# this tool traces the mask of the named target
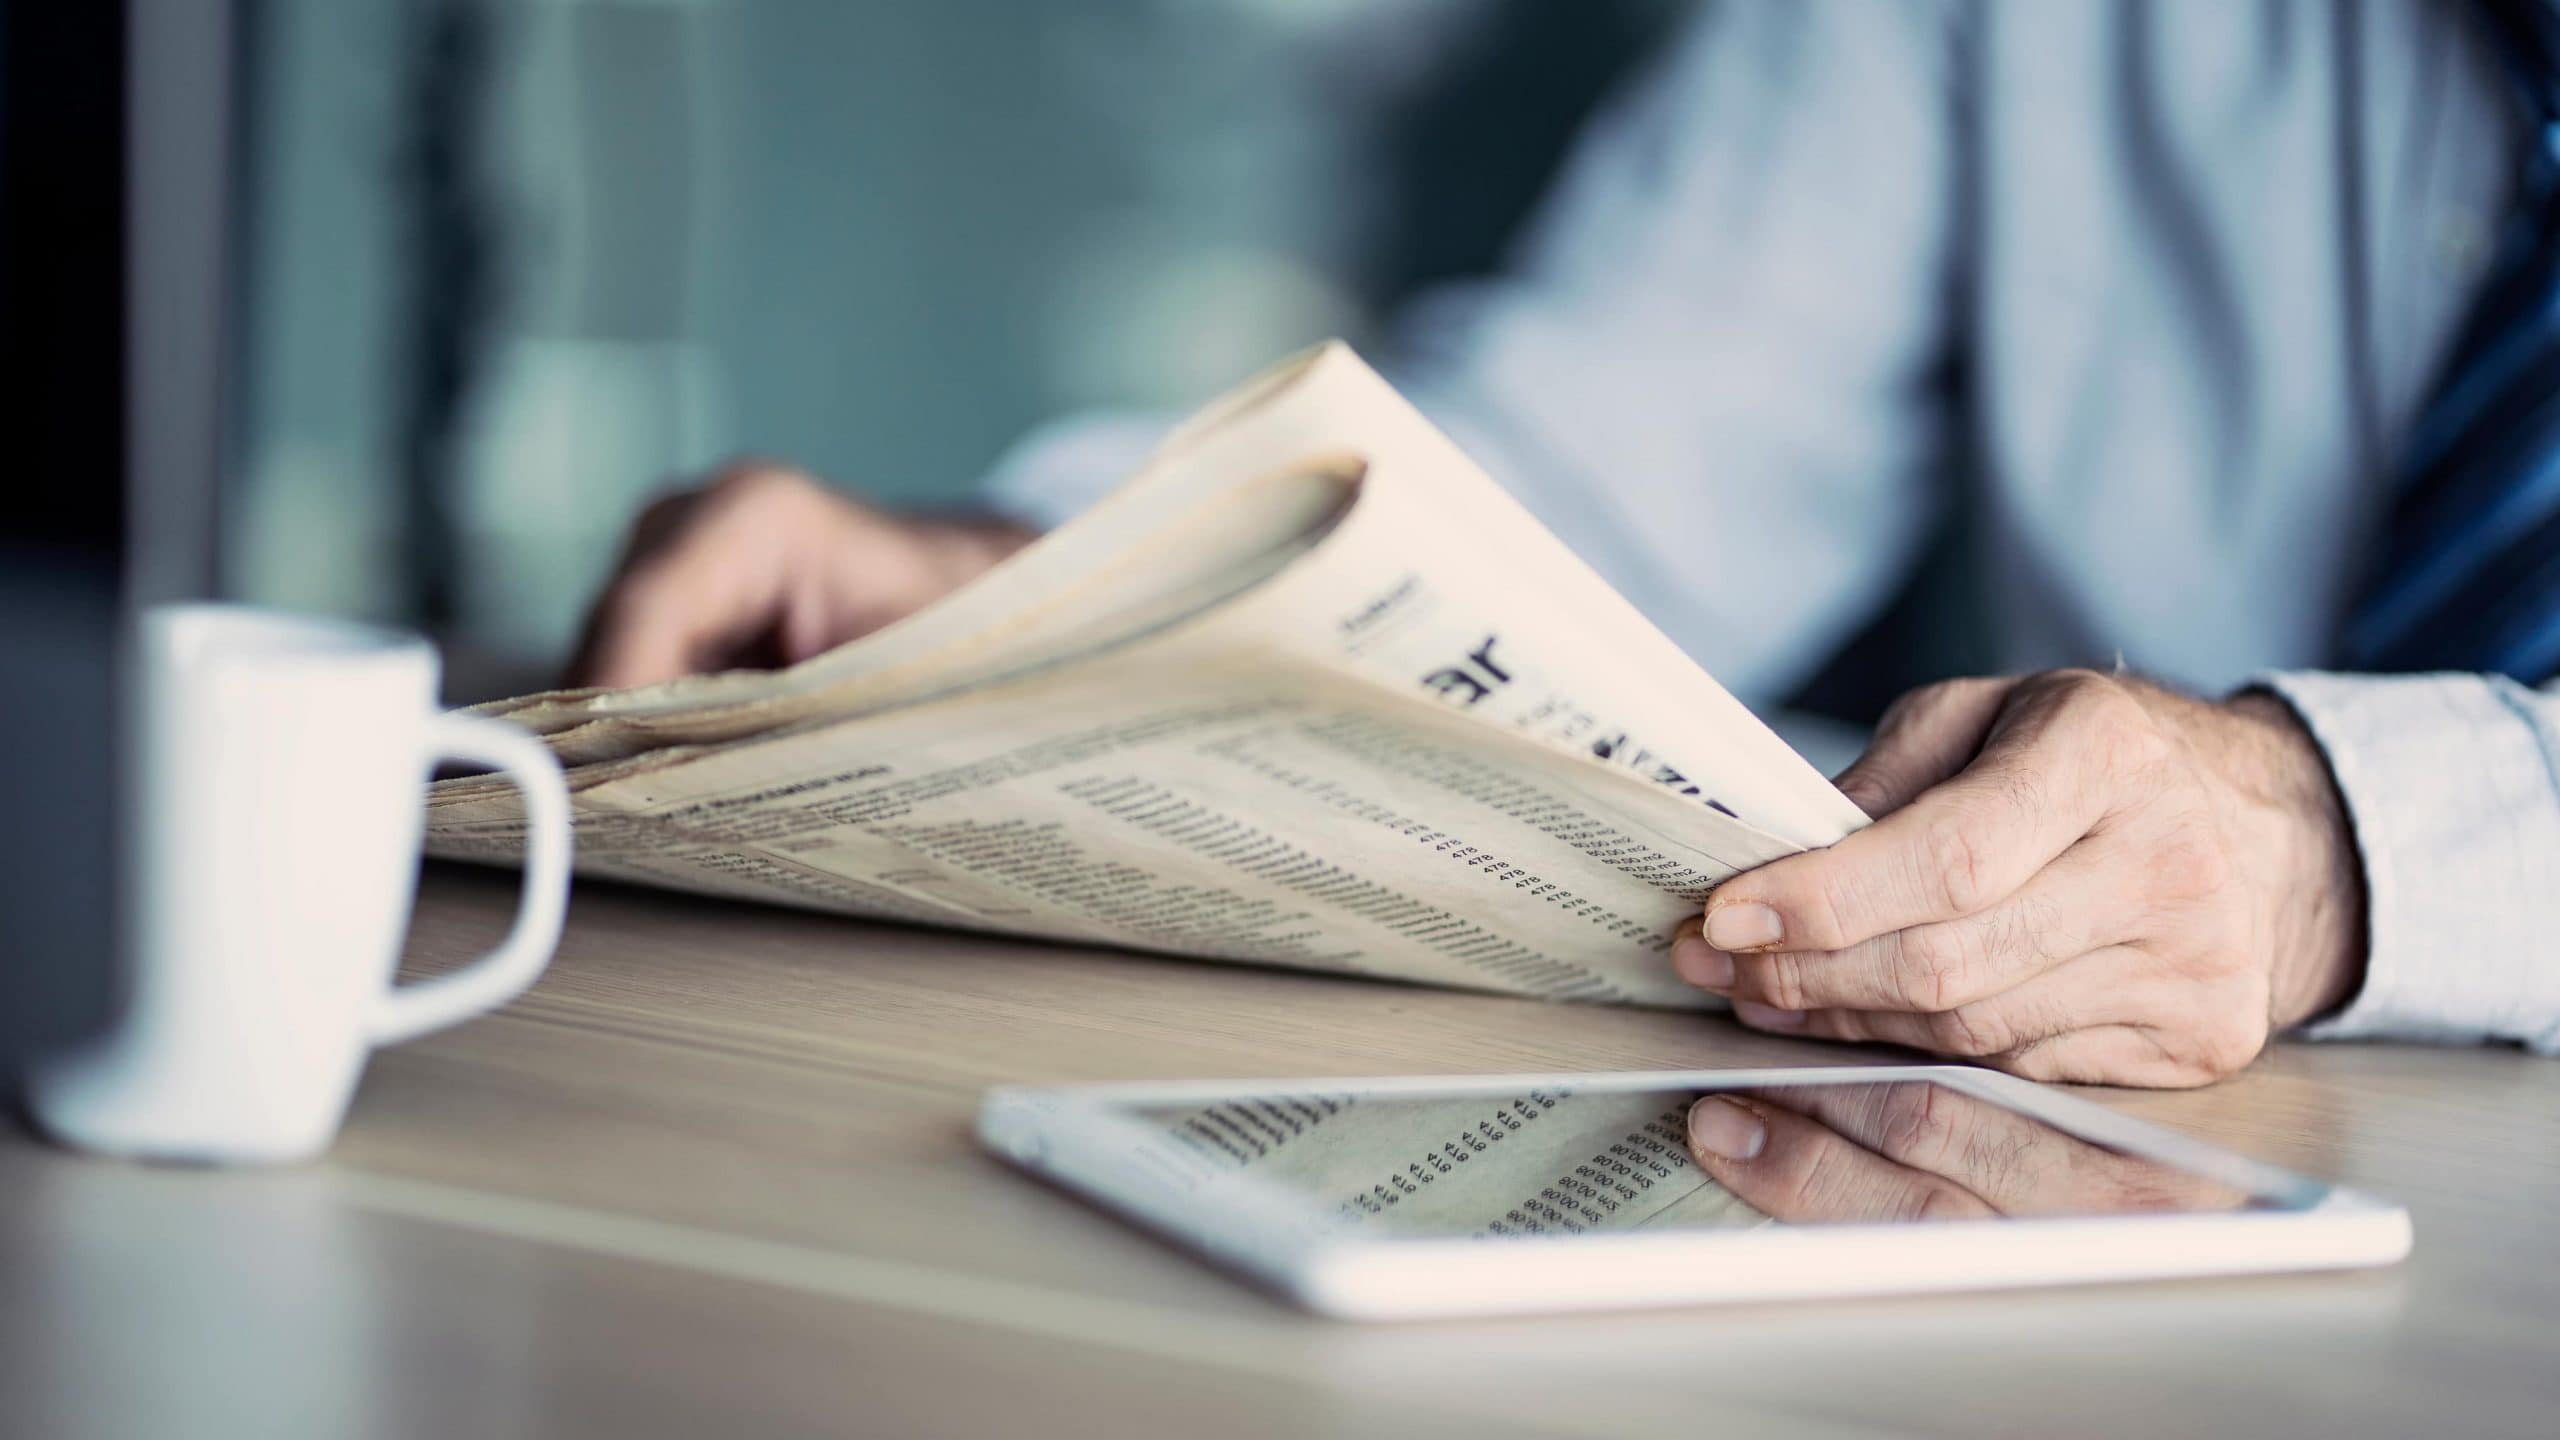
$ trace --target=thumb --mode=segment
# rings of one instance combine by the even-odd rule
[[[601,598],[590,613],[583,637],[565,677],[569,686],[617,689],[656,684],[690,673],[699,620],[682,593],[662,584],[634,584],[627,580],[618,583]]]
[[[1907,693],[1887,710],[1867,751],[1835,779],[1839,789],[1873,818],[1898,810],[1925,791],[1958,773],[1976,756],[2016,683],[2009,677],[1989,677],[1942,682]]]

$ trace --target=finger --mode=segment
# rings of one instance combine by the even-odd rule
[[[571,683],[616,689],[655,684],[708,670],[730,668],[741,662],[755,638],[770,627],[772,615],[749,595],[738,594],[717,584],[717,575],[651,569],[621,579],[597,602]]]
[[[1675,973],[1688,984],[1719,994],[1728,994],[1734,987],[1737,975],[1735,957],[1708,944],[1703,937],[1704,915],[1692,915],[1675,927],[1669,958]]]
[[[1688,1128],[1692,1154],[1709,1175],[1754,1208],[1785,1222],[1877,1222],[1980,1217],[1994,1213],[1981,1199],[1948,1180],[1904,1166],[1852,1142],[1802,1114],[1755,1097],[1713,1094],[1692,1105]]]
[[[2268,1034],[2265,977],[2244,967],[2198,966],[2191,957],[2155,952],[2145,944],[2099,949],[1989,999],[1932,1014],[1871,1010],[1777,1011],[1742,1000],[1733,1005],[1736,1018],[1751,1028],[1831,1039],[1884,1042],[1985,1063],[2029,1078],[2151,1087],[2189,1087],[2235,1075],[2263,1051]]]
[[[1907,1167],[1949,1178],[2008,1215],[2089,1214],[2234,1208],[2247,1201],[2246,1193],[2202,1176],[2105,1148],[2005,1106],[1971,1096],[1947,1085],[1927,1082],[1791,1087],[1782,1094],[1811,1117],[1845,1137]]]
[[[1779,1009],[1847,1008],[1934,1012],[1980,1001],[2082,954],[2136,937],[2151,909],[2149,885],[2126,871],[2127,841],[2103,833],[2078,842],[2005,900],[1972,915],[1891,932],[1839,951],[1743,953],[1718,966],[1692,953],[1679,972],[1693,983],[1728,976],[1730,985],[1705,987]]]
[[[1742,1000],[1735,1004],[1736,1017],[1753,1028],[1832,1039],[1895,1044],[1941,1056],[1992,1061],[2077,1030],[2136,1021],[2144,1015],[2146,989],[2173,982],[2150,954],[2130,946],[2113,946],[2084,954],[2009,989],[1978,1001],[1935,1012],[1842,1008],[1785,1011]]]
[[[2127,689],[2102,677],[2062,675],[2022,682],[2009,694],[1979,756],[1960,774],[1829,848],[1781,859],[1721,883],[1708,901],[1706,937],[1726,951],[1839,950],[1892,931],[1971,914],[2008,896],[2119,804],[2131,800],[2112,779],[2138,746],[2158,746],[2157,729]]]
[[[572,686],[601,686],[600,675],[638,667],[639,661],[626,661],[622,654],[631,641],[619,632],[624,623],[616,613],[630,602],[622,593],[631,574],[644,568],[680,532],[701,504],[703,492],[698,489],[665,495],[648,504],[632,524],[610,581],[588,608],[563,681]]]
[[[679,617],[662,617],[652,612],[645,599],[630,594],[619,582],[604,593],[590,611],[581,640],[566,677],[571,686],[617,689],[650,684],[682,675],[690,642]]]
[[[749,647],[779,620],[792,524],[785,512],[791,498],[780,484],[727,481],[671,513],[670,527],[641,544],[594,608],[573,674],[577,683],[617,688],[652,684],[741,662]]]
[[[2015,680],[2003,677],[1959,679],[1906,693],[1886,711],[1866,752],[1836,778],[1838,787],[1871,816],[1882,816],[1907,804],[1920,793],[1954,775],[1977,754]]]

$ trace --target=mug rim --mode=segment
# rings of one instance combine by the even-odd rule
[[[187,656],[218,653],[247,658],[331,660],[432,657],[433,649],[422,636],[392,627],[327,616],[317,616],[230,601],[184,601],[147,606],[140,619],[145,633],[155,644]]]

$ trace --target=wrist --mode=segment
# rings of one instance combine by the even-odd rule
[[[2361,986],[2366,965],[2365,881],[2343,797],[2315,738],[2287,703],[2270,692],[2250,690],[2220,707],[2244,727],[2230,774],[2252,818],[2252,850],[2265,869],[2260,882],[2271,903],[2266,930],[2270,967],[2270,1020],[2274,1029],[2287,1029],[2345,1007]]]

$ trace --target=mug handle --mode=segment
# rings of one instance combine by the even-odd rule
[[[408,1040],[502,1005],[529,987],[541,974],[558,942],[563,922],[572,841],[567,791],[561,768],[548,750],[525,731],[493,719],[448,713],[433,716],[426,740],[435,757],[478,762],[502,771],[520,792],[526,809],[525,863],[517,913],[509,933],[494,950],[467,965],[423,981],[387,989],[376,1002],[368,1027],[370,1042],[378,1047]]]

